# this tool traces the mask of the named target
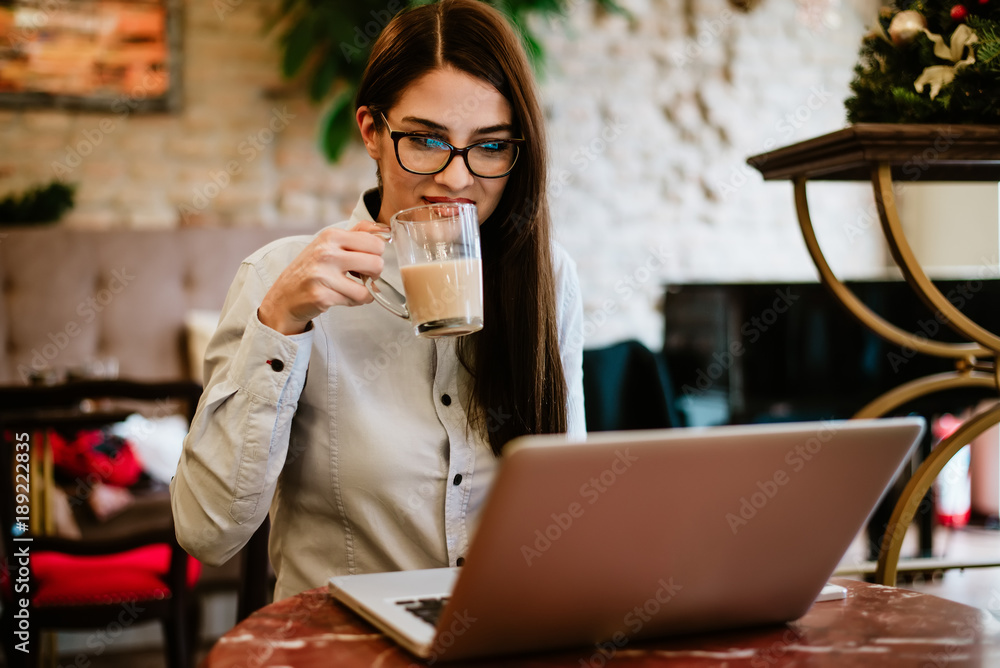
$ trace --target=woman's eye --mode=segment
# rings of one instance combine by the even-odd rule
[[[450,150],[450,146],[441,140],[430,137],[418,137],[419,147],[431,150]]]
[[[478,147],[487,153],[493,154],[505,152],[509,150],[511,145],[502,141],[495,141],[478,144]]]

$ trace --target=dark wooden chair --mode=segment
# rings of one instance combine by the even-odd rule
[[[157,413],[162,413],[165,402],[182,403],[181,411],[191,420],[202,387],[192,382],[148,383],[102,380],[69,382],[58,386],[0,387],[0,514],[7,581],[0,588],[3,602],[2,631],[8,666],[37,666],[41,652],[40,631],[110,629],[155,620],[162,623],[166,661],[169,668],[187,668],[193,665],[197,611],[191,591],[201,566],[178,546],[172,526],[145,529],[118,537],[97,540],[60,538],[36,533],[24,516],[41,511],[30,504],[44,480],[43,470],[38,470],[51,429],[63,434],[106,426],[136,411],[139,405],[155,403]],[[23,602],[28,602],[29,621],[22,622]]]
[[[273,579],[269,564],[268,546],[270,523],[266,517],[264,521],[255,532],[242,550],[241,581],[238,593],[237,610],[237,623],[241,621],[257,610],[269,603],[273,589]]]

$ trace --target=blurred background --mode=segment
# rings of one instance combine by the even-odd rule
[[[636,340],[664,362],[672,407],[687,425],[847,416],[876,395],[908,378],[952,367],[951,362],[912,360],[860,328],[823,292],[799,230],[789,181],[765,182],[746,158],[846,127],[845,103],[862,41],[884,3],[877,0],[619,0],[626,13],[614,12],[595,0],[568,0],[559,11],[525,19],[542,52],[537,72],[550,140],[549,194],[557,238],[578,264],[584,302],[586,347],[594,350]],[[282,32],[277,0],[58,2],[4,0],[0,2],[0,201],[59,182],[73,185],[72,201],[57,223],[65,231],[152,231],[167,239],[188,229],[307,232],[346,219],[362,191],[375,185],[375,168],[357,140],[348,140],[333,162],[324,155],[325,126],[339,100],[288,69],[296,37]],[[956,287],[1000,276],[997,184],[908,184],[898,192],[902,218],[915,253],[932,277]],[[820,243],[838,276],[865,284],[858,294],[894,314],[900,325],[918,330],[928,316],[897,279],[880,230],[870,183],[836,182],[811,184],[808,195]],[[361,22],[347,26],[335,49],[349,62],[402,3],[392,0],[363,7]],[[986,327],[998,330],[994,281],[978,289],[968,305]],[[208,598],[203,635],[210,638],[228,628],[231,601]],[[980,484],[985,515],[996,515],[998,465],[992,453],[989,478]],[[928,411],[931,415],[974,410],[981,397],[966,395]],[[35,343],[8,339],[1,354],[29,361]],[[216,310],[222,304],[186,302],[171,306],[182,316],[193,308]],[[240,254],[213,268],[221,278],[234,275]],[[117,352],[104,345],[100,357],[118,369]],[[67,652],[83,647],[85,637],[62,640]],[[199,263],[212,263],[213,247],[200,248]],[[187,329],[187,341],[203,340],[203,328]],[[983,452],[996,453],[997,436],[989,435]],[[198,364],[183,361],[185,372],[197,379]],[[55,277],[61,265],[40,268]],[[8,236],[0,226],[0,252]],[[734,341],[746,352],[732,356]]]

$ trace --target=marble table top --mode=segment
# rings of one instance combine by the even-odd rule
[[[730,668],[913,666],[921,668],[1000,667],[1000,623],[989,612],[922,593],[845,579],[834,580],[849,589],[847,599],[817,603],[800,619],[781,626],[630,643],[620,648],[612,644],[471,662],[447,663],[451,666],[503,666],[599,668],[611,663],[634,668],[664,665],[687,667],[726,666]],[[319,588],[273,603],[250,616],[219,639],[202,664],[202,668],[377,666],[384,668],[424,665]]]

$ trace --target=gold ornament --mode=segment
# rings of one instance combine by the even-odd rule
[[[927,28],[927,22],[925,17],[917,11],[913,10],[906,10],[898,13],[892,18],[888,30],[889,36],[893,44],[897,47],[905,46],[910,43]]]

